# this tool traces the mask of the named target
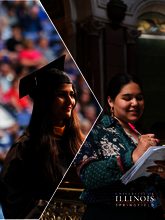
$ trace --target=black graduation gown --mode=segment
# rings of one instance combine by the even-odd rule
[[[41,215],[47,203],[50,199],[58,184],[51,184],[47,179],[42,170],[39,162],[39,158],[35,150],[34,144],[26,134],[25,134],[20,137],[18,142],[12,145],[7,155],[2,168],[0,181],[1,201],[4,217],[8,219],[34,219],[38,219]]]

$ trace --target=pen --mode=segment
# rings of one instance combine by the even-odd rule
[[[138,136],[141,136],[140,132],[138,132],[132,124],[128,123],[129,126],[138,134],[140,135]],[[157,146],[161,146],[161,143],[159,139],[157,138],[155,138],[159,140],[159,143],[158,141]],[[140,140],[140,137],[139,138]]]
[[[135,132],[141,136],[141,133],[136,130],[134,126],[130,123],[127,124],[135,131]]]

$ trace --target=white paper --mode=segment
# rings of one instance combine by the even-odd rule
[[[150,147],[142,156],[134,165],[127,173],[120,178],[122,182],[122,183],[126,184],[131,181],[136,179],[142,176],[148,176],[152,173],[149,172],[146,172],[147,168],[147,167],[152,166],[158,166],[153,162],[156,160],[161,160],[165,161],[165,146],[156,146],[154,147]]]

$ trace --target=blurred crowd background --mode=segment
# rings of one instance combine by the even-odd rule
[[[86,83],[66,49],[61,40],[58,34],[41,5],[39,1],[0,1],[0,164],[2,164],[7,152],[12,144],[15,142],[28,123],[32,112],[33,101],[27,96],[19,100],[19,79],[38,69],[64,54],[66,53],[65,72],[69,74],[73,81],[76,87],[78,95],[78,102],[76,109],[78,115],[81,122],[82,131],[85,137],[86,136],[96,119],[100,111],[100,108],[93,95],[90,91]]]

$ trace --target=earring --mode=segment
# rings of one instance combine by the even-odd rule
[[[111,107],[110,111],[111,117],[114,117],[114,107]]]

